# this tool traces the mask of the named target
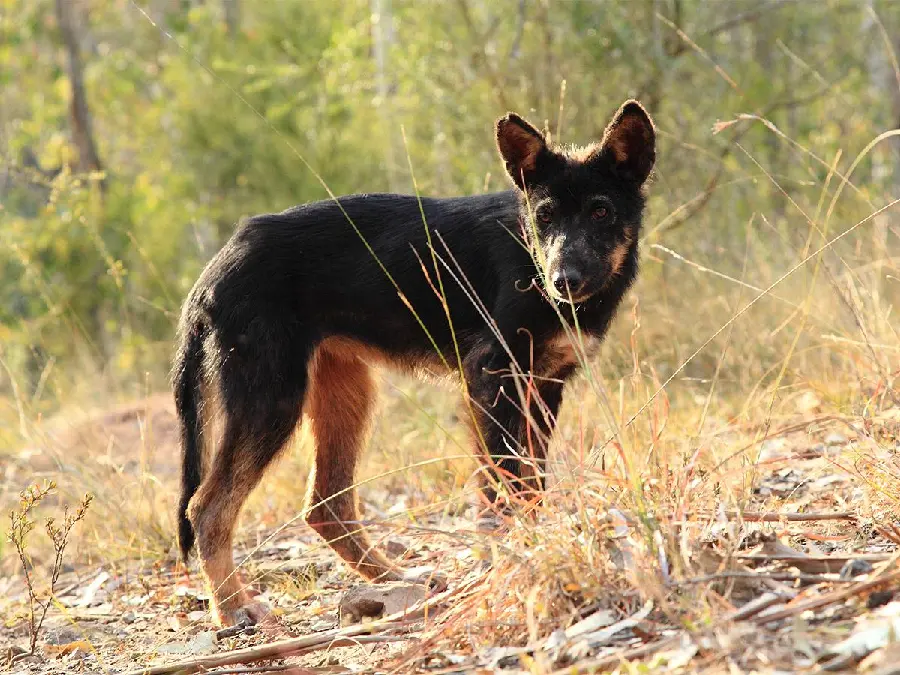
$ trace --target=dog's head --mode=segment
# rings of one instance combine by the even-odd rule
[[[526,231],[536,250],[536,257],[545,269],[547,291],[557,299],[577,303],[590,299],[628,269],[633,269],[645,197],[643,187],[655,163],[655,130],[650,117],[637,101],[627,101],[617,112],[608,126],[600,143],[577,149],[550,147],[540,132],[520,116],[510,113],[498,120],[496,127],[497,144],[508,173],[520,192]]]

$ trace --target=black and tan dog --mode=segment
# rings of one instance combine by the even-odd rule
[[[578,365],[572,334],[602,337],[637,272],[639,232],[645,200],[644,186],[655,162],[655,130],[640,104],[630,100],[617,111],[600,143],[575,150],[549,147],[541,133],[516,114],[505,115],[496,125],[496,141],[515,189],[478,196],[436,199],[388,194],[365,194],[313,203],[247,220],[206,267],[184,304],[173,377],[183,448],[183,484],[178,516],[180,547],[186,559],[196,539],[201,565],[212,591],[215,619],[222,624],[263,617],[266,608],[252,600],[233,566],[232,533],[242,504],[306,413],[315,440],[315,462],[309,481],[306,520],[354,570],[370,580],[396,580],[410,577],[369,542],[361,523],[353,483],[376,393],[370,366],[382,363],[415,372],[439,370],[460,373],[474,440],[485,467],[484,494],[494,504],[543,488],[543,462],[566,382]]]

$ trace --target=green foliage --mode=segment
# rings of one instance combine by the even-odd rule
[[[407,153],[423,193],[467,193],[506,187],[492,142],[492,121],[508,109],[519,110],[564,142],[585,142],[602,134],[604,121],[624,98],[637,95],[650,107],[660,130],[660,157],[648,225],[649,241],[696,252],[730,275],[741,272],[748,225],[756,217],[755,246],[777,235],[801,249],[796,219],[815,212],[832,162],[844,171],[858,151],[877,134],[896,123],[900,97],[884,93],[895,83],[890,51],[882,38],[900,29],[900,4],[837,0],[804,3],[708,2],[701,0],[588,0],[487,3],[481,0],[349,2],[316,0],[240,3],[240,25],[227,27],[221,2],[141,1],[156,26],[126,0],[79,2],[78,21],[86,91],[105,178],[78,175],[70,115],[71,86],[52,1],[4,0],[0,4],[0,133],[3,170],[0,194],[0,354],[21,396],[34,396],[51,361],[62,372],[91,372],[133,387],[163,386],[178,305],[199,271],[241,217],[327,196],[312,166],[335,194],[383,190],[412,191]],[[866,190],[848,190],[836,213],[845,224],[864,216],[896,187],[894,148],[887,145],[864,162],[854,182]],[[774,268],[794,259],[794,250],[773,244],[763,253]],[[741,113],[761,115],[792,141],[751,119],[713,128]],[[50,399],[78,388],[73,378],[56,380]],[[648,284],[661,277],[661,268],[644,267]],[[13,393],[12,382],[0,379],[0,396]]]

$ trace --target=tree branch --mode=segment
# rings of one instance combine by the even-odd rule
[[[704,189],[679,216],[663,228],[658,230],[659,233],[666,233],[678,228],[706,207],[717,187],[725,170],[725,160],[734,149],[735,145],[750,128],[745,126],[734,133],[728,144],[724,146],[717,157],[718,165],[716,170],[711,176]],[[836,86],[837,80],[808,95],[774,102],[767,107],[759,116],[765,119],[777,111],[801,106],[814,101],[828,94]]]
[[[721,22],[696,38],[698,42],[702,40],[714,37],[743,24],[758,20],[764,14],[769,11],[781,8],[789,3],[797,2],[799,0],[771,0],[762,3],[750,10],[743,12]],[[670,57],[676,57],[687,51],[691,46],[683,41],[673,46],[669,54]],[[680,27],[680,11],[676,16],[674,21],[675,25]]]

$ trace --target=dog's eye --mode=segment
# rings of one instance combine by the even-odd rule
[[[552,222],[553,214],[551,209],[540,209],[536,214],[538,220],[543,223],[548,223]]]
[[[609,215],[609,209],[605,206],[599,206],[593,210],[591,216],[593,220],[598,221],[602,221],[607,219]]]

